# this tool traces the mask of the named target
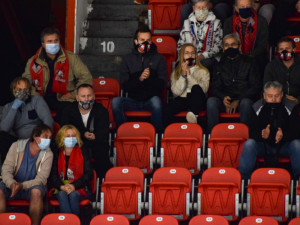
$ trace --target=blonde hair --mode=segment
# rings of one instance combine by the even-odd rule
[[[187,44],[183,44],[181,48],[179,53],[178,64],[175,69],[174,73],[174,77],[177,81],[179,79],[180,75],[181,73],[182,75],[182,67],[181,65],[184,61],[184,53],[186,48],[189,47],[193,47],[195,52],[195,60],[196,64],[195,65],[207,71],[208,71],[207,68],[202,65],[199,60],[196,47],[193,44],[189,43],[185,43]]]
[[[56,144],[59,149],[63,149],[65,147],[64,140],[66,132],[66,131],[70,129],[73,130],[77,139],[77,144],[80,148],[81,147],[83,143],[80,136],[80,133],[76,127],[72,125],[63,125],[65,126],[61,127],[56,136],[55,141],[56,139]]]

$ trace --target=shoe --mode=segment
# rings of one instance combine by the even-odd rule
[[[197,116],[192,112],[188,112],[186,116],[186,119],[188,123],[197,123]]]

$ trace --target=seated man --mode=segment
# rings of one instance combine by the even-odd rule
[[[39,124],[33,130],[30,139],[20,139],[12,144],[2,167],[2,180],[0,183],[0,213],[6,212],[6,199],[22,199],[30,201],[29,212],[31,219],[33,225],[38,225],[42,216],[43,208],[43,197],[45,194],[45,189],[51,169],[53,158],[53,154],[50,148],[51,129],[47,125]]]
[[[283,96],[282,85],[276,81],[269,81],[264,86],[264,91],[263,98],[254,104],[253,108],[256,114],[253,119],[249,127],[250,138],[244,144],[239,163],[239,170],[241,173],[243,179],[250,179],[251,174],[255,167],[257,157],[265,156],[265,160],[268,164],[268,167],[276,167],[278,155],[291,157],[290,158],[295,177],[298,179],[300,172],[300,166],[299,162],[300,158],[300,140],[294,138],[290,135],[295,135],[296,132],[293,128],[295,121],[290,118],[294,118],[292,110],[295,104],[287,98],[283,101]]]
[[[264,83],[271,81],[277,81],[281,83],[283,87],[283,92],[286,98],[291,100],[295,102],[295,104],[299,104],[300,98],[300,78],[299,74],[300,68],[300,61],[299,56],[295,53],[296,45],[293,39],[289,38],[281,38],[278,43],[277,48],[278,49],[279,57],[272,60],[267,66],[265,70],[264,77]]]
[[[209,11],[208,4],[209,0],[193,0],[193,12],[190,14],[188,19],[184,21],[183,27],[180,33],[180,37],[178,41],[178,46],[177,48],[179,52],[183,44],[188,43],[192,43],[197,49],[198,57],[202,65],[211,70],[216,61],[215,57],[217,57],[222,47],[221,41],[223,37],[223,32],[221,26],[220,20],[216,19],[216,17],[213,12]]]
[[[92,85],[86,84],[81,84],[77,89],[76,98],[77,102],[73,102],[72,105],[66,107],[63,112],[61,123],[62,126],[70,124],[75,126],[79,131],[81,135],[85,148],[91,150],[94,159],[96,160],[95,167],[98,177],[103,178],[110,165],[109,156],[109,147],[107,142],[108,138],[109,130],[109,120],[108,111],[99,103],[95,102],[95,97]]]
[[[253,101],[259,93],[260,87],[260,78],[252,59],[249,57],[241,54],[240,51],[241,46],[239,38],[237,34],[227,34],[223,40],[223,54],[220,61],[215,68],[212,75],[212,90],[214,97],[210,97],[207,102],[208,133],[217,124],[219,123],[219,111],[225,111],[228,113],[235,113],[238,107],[240,114],[240,122],[244,123],[248,126],[251,114],[251,108]]]
[[[60,34],[57,29],[49,27],[44,29],[41,34],[41,38],[42,46],[33,57],[28,60],[25,70],[22,76],[30,80],[34,86],[33,90],[33,94],[39,93],[40,95],[44,97],[51,110],[57,111],[57,116],[55,120],[60,123],[61,114],[64,107],[75,100],[75,90],[80,84],[87,83],[92,84],[92,77],[87,67],[83,63],[80,58],[72,53],[67,51],[60,46]]]
[[[6,156],[8,150],[12,143],[20,139],[25,139],[29,138],[32,131],[35,126],[43,123],[49,126],[52,131],[53,124],[53,120],[49,109],[47,104],[41,96],[31,96],[30,92],[32,88],[28,79],[23,77],[17,77],[12,81],[11,85],[11,89],[13,94],[15,98],[13,102],[6,104],[3,109],[2,115],[2,119],[0,123],[0,144],[1,142],[0,149],[1,159],[3,163]]]
[[[131,53],[123,58],[120,76],[121,85],[124,91],[128,93],[128,98],[122,97],[117,97],[112,100],[112,109],[116,125],[119,126],[127,120],[123,111],[151,111],[152,113],[151,121],[158,133],[162,130],[162,108],[160,96],[167,82],[167,68],[165,60],[163,56],[157,52],[157,47],[151,40],[151,33],[147,25],[143,25],[138,28],[135,34],[134,39],[135,47]]]

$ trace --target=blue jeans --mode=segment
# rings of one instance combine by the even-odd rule
[[[225,107],[223,103],[220,98],[214,97],[210,97],[207,101],[207,124],[208,132],[210,133],[212,129],[215,125],[219,123],[219,112],[221,111],[225,111]],[[240,111],[240,122],[246,124],[248,127],[251,120],[252,108],[253,103],[252,100],[248,99],[249,98],[245,98],[240,101],[238,108],[239,113]]]
[[[243,179],[250,179],[251,174],[255,167],[257,157],[263,157],[265,153],[265,149],[269,154],[275,154],[276,150],[275,147],[269,145],[268,143],[258,142],[253,139],[248,139],[244,144],[240,159],[239,166],[239,170],[241,174]],[[291,163],[294,173],[294,175],[298,178],[300,174],[300,140],[297,139],[290,142],[287,142],[280,148],[279,153],[280,156],[288,157],[291,159]]]
[[[157,132],[161,132],[162,130],[162,104],[161,100],[158,96],[154,96],[149,99],[150,100],[144,101],[138,101],[131,98],[119,97],[114,98],[112,101],[112,109],[114,117],[117,127],[121,125],[123,123],[127,121],[127,119],[125,116],[124,112],[127,111],[150,111],[152,112],[151,121]]]
[[[77,191],[74,191],[69,194],[69,196],[66,192],[62,191],[59,191],[58,195],[57,193],[57,198],[59,202],[60,212],[63,213],[71,213],[75,214],[79,216],[80,212],[80,207],[79,205],[80,201],[82,198],[81,194]]]

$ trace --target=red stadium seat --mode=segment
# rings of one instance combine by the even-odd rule
[[[245,124],[239,123],[219,123],[212,129],[210,138],[208,141],[208,168],[212,167],[221,166],[231,167],[238,168],[240,156],[243,146],[244,142],[249,138],[249,133],[248,128]]]
[[[139,225],[173,225],[179,225],[179,224],[176,218],[172,216],[168,215],[147,215],[140,220]]]
[[[295,13],[295,14],[287,19],[288,22],[295,22],[299,23],[300,21],[300,13],[296,12]]]
[[[29,216],[27,214],[23,213],[17,213],[11,212],[13,213],[0,213],[0,220],[2,225],[21,225],[19,224],[26,225],[31,225],[31,220]]]
[[[191,173],[186,168],[172,167],[164,167],[156,170],[153,175],[153,179],[150,184],[149,199],[149,214],[169,215],[173,216],[179,220],[187,220],[190,214],[189,211],[189,207],[191,187],[192,177]]]
[[[220,118],[227,119],[238,119],[240,118],[240,114],[238,113],[232,113],[220,112],[219,115]]]
[[[149,27],[154,35],[160,35],[164,34],[169,35],[178,35],[180,32],[180,13],[181,9],[185,2],[184,0],[150,0],[148,4],[148,11]]]
[[[289,225],[299,225],[300,223],[300,218],[298,217],[299,218],[295,218],[291,220],[288,224]]]
[[[286,36],[294,40],[295,44],[296,44],[296,48],[295,53],[299,55],[300,57],[300,35],[296,35],[298,36]],[[299,19],[300,21],[300,16]]]
[[[177,117],[182,117],[186,118],[186,113],[187,115],[188,111],[183,111],[178,113],[174,116]],[[200,111],[198,115],[198,118],[205,117],[206,117],[207,113],[207,111]]]
[[[271,217],[261,216],[262,217],[254,216],[247,216],[249,217],[244,217],[239,223],[238,225],[278,225],[278,223],[275,219]]]
[[[107,214],[103,214],[105,215],[98,215],[92,218],[90,225],[101,225],[130,225],[129,221],[125,216],[121,215]]]
[[[155,145],[155,130],[152,124],[144,122],[126,122],[119,127],[117,131],[117,135],[114,142],[114,165],[119,166],[130,166],[137,167],[143,170],[143,172],[148,174],[153,171],[153,153]]]
[[[161,141],[161,167],[183,167],[189,169],[192,174],[200,174],[200,167],[201,153],[203,132],[201,127],[197,124],[181,123],[173,123],[168,126],[165,130],[163,139]]]
[[[274,217],[278,221],[283,222],[287,220],[289,216],[289,202],[290,186],[291,178],[289,172],[284,169],[278,168],[261,168],[254,171],[251,176],[250,183],[248,186],[247,203],[247,216],[270,216]]]
[[[104,181],[101,185],[101,200],[100,204],[101,208],[101,214],[121,214],[125,215],[128,219],[133,220],[139,219],[141,215],[141,206],[142,194],[144,186],[144,175],[142,171],[138,168],[134,167],[113,167],[107,171]]]
[[[79,225],[81,224],[80,220],[77,215],[69,213],[51,213],[53,214],[48,214],[44,217],[43,217],[41,221],[41,225],[71,225],[69,224],[75,225]]]
[[[229,225],[229,224],[226,218],[222,216],[216,215],[199,215],[195,216],[190,220],[189,225],[223,225]]]
[[[300,179],[299,178],[296,194],[296,216],[299,217],[300,215],[300,184],[299,186],[300,182],[299,183]]]
[[[238,170],[234,168],[218,167],[209,168],[203,172],[201,181],[198,186],[198,214],[222,215],[230,221],[237,220],[239,213],[239,196],[241,192],[241,176]]]
[[[54,138],[61,127],[59,123],[55,122],[54,121],[53,128],[53,136]]]

